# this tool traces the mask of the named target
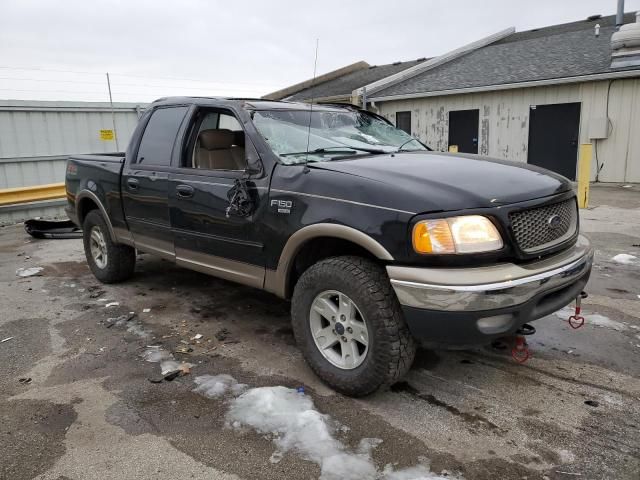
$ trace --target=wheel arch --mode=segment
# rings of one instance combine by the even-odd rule
[[[342,245],[351,245],[371,258],[383,261],[390,261],[394,259],[387,249],[369,235],[357,229],[344,225],[328,223],[320,223],[304,227],[289,237],[281,253],[276,270],[267,270],[265,277],[265,289],[283,298],[290,298],[294,286],[296,262],[302,252],[315,241],[322,239],[342,241]],[[344,252],[347,254],[352,252]]]
[[[109,217],[104,206],[98,197],[94,193],[87,190],[83,190],[76,196],[76,214],[81,227],[87,214],[91,211],[97,209],[101,212],[109,231],[110,238],[115,242],[118,241]]]

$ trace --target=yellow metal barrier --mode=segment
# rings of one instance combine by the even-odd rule
[[[5,205],[16,204],[62,198],[66,196],[65,183],[54,183],[56,184],[39,185],[37,186],[11,188],[5,189],[0,189],[0,206]]]
[[[590,178],[593,148],[592,144],[580,144],[578,163],[578,182],[577,195],[579,208],[588,208]]]

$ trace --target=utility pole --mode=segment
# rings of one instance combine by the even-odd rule
[[[106,76],[108,89],[110,105],[111,109],[112,122],[114,135],[116,145],[116,149],[118,152],[120,151],[118,141],[118,136],[116,128],[115,118],[115,114],[113,104],[111,87],[110,82],[110,77],[108,72],[107,71]]]

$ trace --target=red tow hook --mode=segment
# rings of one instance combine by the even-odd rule
[[[585,322],[584,318],[581,314],[581,301],[583,298],[587,298],[588,294],[585,292],[583,290],[577,298],[576,296],[575,314],[569,317],[568,320],[569,325],[574,329],[577,329],[583,326]]]
[[[514,360],[519,363],[524,363],[530,358],[531,354],[524,336],[519,335],[515,337],[515,344],[512,350],[511,354]]]
[[[531,335],[535,333],[535,328],[528,324],[524,324],[516,333],[514,346],[511,352],[512,358],[517,362],[521,364],[525,362],[531,357],[531,353],[528,347],[525,337],[527,335]]]

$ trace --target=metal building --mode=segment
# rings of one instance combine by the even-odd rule
[[[66,157],[71,154],[115,152],[124,150],[145,105],[126,103],[113,103],[113,111],[109,103],[95,102],[32,101],[0,100],[0,190],[15,188],[58,184],[64,181]],[[64,199],[58,198],[26,203],[0,204],[0,224],[14,223],[39,216],[51,217],[63,214]]]
[[[583,164],[591,167],[590,179],[608,182],[640,182],[640,16],[620,11],[616,16],[595,15],[583,20],[520,32],[510,28],[436,57],[407,66],[384,77],[367,82],[367,77],[357,72],[310,84],[305,82],[271,94],[267,98],[321,102],[345,97],[344,86],[356,86],[352,79],[362,81],[351,93],[351,102],[379,113],[435,150],[473,153],[539,165],[576,180],[579,151],[583,156]]]

